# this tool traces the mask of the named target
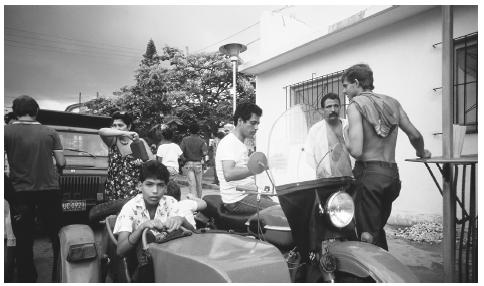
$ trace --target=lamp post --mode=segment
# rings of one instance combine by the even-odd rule
[[[247,48],[245,45],[238,43],[229,43],[231,44],[227,44],[220,47],[219,50],[222,54],[229,56],[233,66],[233,113],[235,113],[236,105],[236,81],[237,65],[239,57],[239,54],[247,50]]]

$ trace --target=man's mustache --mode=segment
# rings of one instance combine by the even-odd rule
[[[334,114],[334,116],[338,116],[340,115],[336,112],[333,112],[329,114],[329,116],[333,116]]]

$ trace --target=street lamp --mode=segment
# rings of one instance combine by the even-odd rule
[[[237,65],[239,57],[238,58],[239,54],[247,50],[247,48],[245,45],[238,43],[229,43],[231,44],[226,44],[220,47],[219,50],[222,54],[229,56],[231,61],[233,65],[233,113],[235,113],[236,105],[236,81]]]

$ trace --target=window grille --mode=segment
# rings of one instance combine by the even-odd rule
[[[309,120],[308,125],[311,126],[315,123],[323,119],[322,114],[322,109],[320,103],[321,100],[324,95],[330,92],[338,94],[340,98],[341,105],[340,116],[344,118],[346,117],[346,98],[342,92],[344,90],[340,79],[344,71],[344,70],[329,74],[307,80],[284,87],[286,94],[286,109],[298,104],[303,104],[307,107],[305,111]]]
[[[467,126],[467,133],[477,133],[478,129],[478,98],[477,94],[478,86],[477,74],[478,68],[478,43],[477,39],[478,37],[477,32],[455,39],[454,40],[454,91],[453,95],[454,105],[453,119],[454,123]]]

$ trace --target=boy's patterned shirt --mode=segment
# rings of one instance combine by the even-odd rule
[[[138,194],[124,205],[117,217],[113,233],[116,234],[123,231],[132,232],[136,229],[143,223],[150,220],[149,213],[145,205],[143,194]],[[172,196],[163,196],[160,200],[154,216],[154,220],[159,220],[164,224],[169,217],[177,216],[184,217],[190,222],[194,221],[193,218],[193,214],[179,207],[178,203]],[[154,235],[160,232],[153,230]]]

